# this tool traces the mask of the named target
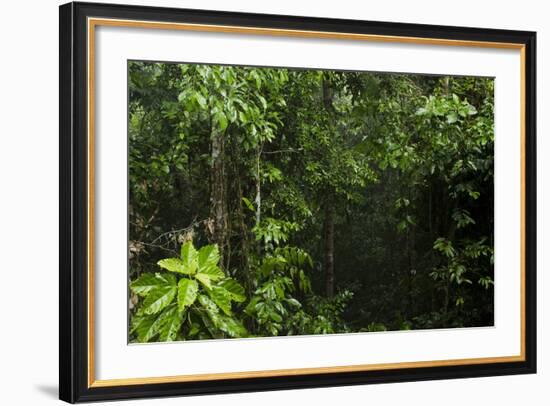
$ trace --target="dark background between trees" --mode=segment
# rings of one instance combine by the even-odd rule
[[[179,257],[181,244],[191,241],[197,248],[217,244],[221,271],[242,284],[245,300],[234,303],[229,314],[243,328],[237,335],[198,314],[181,315],[176,339],[306,334],[493,325],[493,78],[374,73],[129,62],[129,283],[145,274],[163,271],[156,263],[163,258]],[[144,299],[131,292],[129,316],[141,322],[139,311]],[[145,341],[161,340],[151,331],[146,340],[131,328],[131,340]]]

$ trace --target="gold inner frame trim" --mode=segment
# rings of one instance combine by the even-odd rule
[[[88,97],[88,276],[88,388],[120,386],[234,379],[257,378],[386,370],[405,368],[417,368],[521,362],[526,360],[525,289],[525,140],[526,135],[525,114],[526,104],[525,87],[525,66],[526,62],[525,45],[517,43],[493,42],[382,35],[283,29],[236,26],[161,22],[97,18],[89,18],[87,23],[88,59],[87,63]],[[440,46],[451,46],[520,50],[520,81],[521,85],[520,118],[521,211],[520,236],[521,243],[520,250],[521,262],[520,273],[520,354],[511,356],[470,358],[459,359],[388,363],[268,370],[167,376],[100,380],[95,380],[95,339],[94,328],[95,324],[94,309],[95,292],[94,263],[94,243],[95,149],[95,30],[96,26],[104,26],[204,32],[325,39],[355,40],[362,41]]]

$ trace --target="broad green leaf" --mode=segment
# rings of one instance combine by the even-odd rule
[[[282,318],[278,313],[274,311],[270,311],[269,313],[272,320],[274,320],[276,322],[282,322]]]
[[[290,299],[286,299],[287,303],[291,304],[291,305],[296,307],[299,308],[302,306],[300,302],[294,298],[288,298]]]
[[[225,277],[223,271],[218,267],[218,263],[220,258],[219,251],[217,245],[209,245],[201,248],[198,254],[198,268],[197,275],[201,273],[200,277],[196,276],[196,278],[207,285],[208,285],[210,281],[216,281],[221,279]],[[207,278],[209,281],[206,281]]]
[[[219,310],[216,304],[208,296],[203,294],[199,294],[197,299],[198,301],[201,305],[203,309],[209,313],[213,313],[218,314]]]
[[[163,282],[149,292],[145,298],[141,311],[145,314],[156,314],[162,310],[174,300],[177,290],[176,278],[170,274],[162,275]]]
[[[198,285],[196,281],[185,278],[182,278],[178,284],[178,294],[177,298],[178,304],[178,310],[181,312],[187,307],[192,305],[196,299],[198,290]]]
[[[233,317],[228,316],[224,315],[219,315],[217,320],[218,322],[218,328],[224,332],[229,336],[235,338],[244,337],[248,337],[248,332],[241,322]]]
[[[168,259],[163,259],[157,262],[160,267],[167,270],[172,272],[190,275],[191,271],[188,266],[187,268],[181,259],[177,258],[166,258]]]
[[[218,285],[223,288],[227,291],[231,299],[236,302],[244,302],[246,299],[245,291],[243,287],[235,280],[231,278],[227,278],[219,282]]]
[[[256,296],[252,298],[246,307],[244,311],[246,314],[252,317],[253,317],[256,312],[256,306],[259,302],[260,301],[260,297],[258,296]]]
[[[201,94],[197,92],[196,94],[195,92],[195,98],[201,108],[205,108],[207,105],[207,101],[205,97]]]
[[[454,112],[452,112],[447,115],[447,123],[450,124],[454,123],[458,121],[458,117],[456,113]]]
[[[177,281],[175,276],[171,274],[165,273],[156,273],[156,277],[160,280],[162,285],[175,285]]]
[[[129,332],[132,333],[136,331],[139,326],[140,322],[141,324],[145,318],[149,316],[145,316],[136,314],[134,315],[133,315],[131,319],[130,324]]]
[[[220,330],[231,337],[246,337],[248,333],[245,327],[235,318],[224,314],[220,314],[217,306],[211,298],[205,295],[199,295],[198,300],[201,304],[204,312],[201,312],[202,319],[206,326],[214,337],[219,336],[216,332],[216,330]],[[206,313],[207,317],[203,314]]]
[[[178,310],[175,304],[167,307],[161,314],[158,319],[159,325],[159,341],[174,341],[181,326],[182,322],[182,315]]]
[[[185,274],[186,273],[191,275],[195,273],[197,269],[198,265],[198,253],[190,240],[181,246],[181,260],[186,270]]]
[[[202,273],[198,273],[194,275],[195,279],[202,283],[206,288],[211,289],[212,286],[210,277],[207,275]]]
[[[131,332],[135,332],[139,342],[147,342],[149,341],[158,334],[159,336],[159,341],[173,341],[176,337],[178,331],[181,326],[181,314],[177,311],[177,307],[174,305],[169,305],[163,312],[158,315],[135,315],[132,320]]]
[[[210,334],[214,338],[223,338],[223,334],[216,325],[220,324],[219,314],[215,311],[208,311],[204,309],[200,309],[196,311],[201,319],[204,325]]]
[[[158,318],[154,315],[135,315],[132,319],[132,324],[130,332],[136,332],[138,342],[147,342],[153,338],[158,332],[159,323],[155,323]]]
[[[135,280],[130,283],[130,288],[134,293],[139,295],[144,296],[156,287],[162,284],[162,279],[155,274],[151,273],[143,273],[139,278]]]
[[[268,109],[267,108],[267,102],[266,100],[262,95],[258,94],[258,97],[261,103],[264,110]]]
[[[200,272],[200,274],[206,276],[212,281],[216,281],[224,278],[226,274],[224,274],[219,267],[215,266],[208,266],[198,270],[197,276]]]
[[[242,123],[245,124],[248,122],[248,118],[246,114],[242,111],[239,111],[239,118]]]
[[[207,245],[209,246],[202,247],[198,253],[198,270],[195,277],[198,280],[209,289],[211,288],[211,282],[219,280],[225,277],[225,275],[217,265],[220,257],[217,245]]]
[[[217,245],[208,245],[201,248],[198,253],[198,258],[199,272],[203,272],[204,268],[217,267],[220,257],[219,250]]]
[[[245,197],[242,197],[242,201],[244,202],[246,206],[250,211],[255,212],[255,209],[253,205],[249,199]]]
[[[229,292],[222,287],[218,286],[212,286],[212,288],[207,290],[210,297],[223,312],[228,315],[231,315],[231,297]]]
[[[226,115],[222,112],[218,112],[215,117],[220,129],[222,132],[226,129],[228,125],[228,121]]]

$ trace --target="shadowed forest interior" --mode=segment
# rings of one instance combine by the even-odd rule
[[[136,342],[298,335],[485,326],[493,326],[493,147],[494,143],[493,78],[166,63],[128,61],[129,244],[129,341]]]

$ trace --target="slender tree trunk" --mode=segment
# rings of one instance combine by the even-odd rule
[[[257,149],[256,164],[256,189],[255,204],[256,208],[255,217],[255,226],[259,226],[261,219],[261,170],[260,166],[261,164],[261,148],[259,145]]]
[[[444,307],[444,313],[447,319],[448,316],[449,306],[451,299],[451,291],[452,285],[449,277],[447,277],[446,282],[445,290]],[[451,220],[447,220],[449,227],[447,238],[453,244],[457,226],[455,222],[450,216]],[[453,200],[452,204],[452,208],[449,213],[452,215],[458,206],[456,200]],[[447,208],[449,205],[447,203]]]
[[[432,187],[431,183],[429,187],[428,206],[428,211],[429,231],[430,243],[433,243],[433,228],[432,207]],[[430,249],[430,253],[434,252]]]
[[[416,273],[416,229],[414,224],[408,224],[407,229],[407,241],[408,263],[408,273],[407,277],[408,285],[407,289],[408,291],[408,314],[410,318],[415,312],[415,302],[413,292],[414,281]],[[408,187],[408,196],[409,202],[412,202],[411,190]],[[407,208],[407,215],[410,216],[409,205]]]
[[[334,218],[335,214],[334,201],[334,197],[332,193],[329,193],[326,197],[324,219],[324,264],[325,276],[326,294],[328,298],[334,296],[335,286],[334,252]],[[334,92],[329,79],[323,73],[322,82],[323,105],[326,113],[329,117],[328,124],[330,125],[334,111],[333,106],[333,100]]]
[[[240,173],[238,166],[238,164],[234,164],[234,173],[236,181],[237,195],[239,200],[237,206],[237,214],[239,221],[241,240],[241,251],[240,256],[242,269],[245,275],[246,284],[244,285],[249,296],[252,292],[253,288],[252,283],[248,258],[249,252],[249,239],[248,230],[245,221],[245,216],[243,210],[243,194]]]
[[[227,218],[226,213],[224,175],[224,134],[218,129],[213,126],[211,134],[211,158],[212,162],[211,171],[211,212],[210,216],[213,222],[212,227],[212,239],[214,243],[218,245],[220,256],[220,264],[224,264],[224,253],[226,242]]]
[[[326,203],[325,209],[324,226],[324,265],[325,275],[326,293],[327,297],[332,297],[334,294],[335,281],[334,264],[334,207],[330,197]]]
[[[334,93],[333,89],[329,80],[324,77],[323,76],[322,82],[323,102],[326,112],[330,114],[333,110],[333,106],[332,104]]]
[[[405,268],[406,275],[405,275],[407,286],[406,288],[407,290],[406,298],[407,302],[407,308],[405,313],[410,318],[412,309],[412,264],[411,241],[411,232],[410,230],[411,224],[407,224],[406,237],[406,246],[407,266],[403,268]]]
[[[261,160],[262,146],[258,145],[257,149],[256,164],[256,185],[255,208],[255,226],[259,228],[261,221],[261,205],[262,201],[261,194]],[[257,253],[259,257],[261,254],[261,245],[262,247],[261,240],[257,245]]]

